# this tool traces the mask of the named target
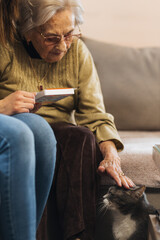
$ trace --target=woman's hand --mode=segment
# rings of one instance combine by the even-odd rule
[[[124,174],[121,168],[121,162],[117,152],[117,150],[114,143],[111,141],[106,141],[99,144],[100,148],[100,149],[104,157],[104,160],[100,162],[98,169],[98,172],[101,173],[107,172],[116,182],[119,187],[124,186],[125,188],[129,188],[135,186],[131,179],[124,175]]]
[[[17,91],[9,95],[2,100],[0,102],[0,113],[6,114],[7,115],[11,115],[19,113],[27,113],[35,110],[33,110],[35,107],[35,97],[36,93],[27,92],[25,91]]]

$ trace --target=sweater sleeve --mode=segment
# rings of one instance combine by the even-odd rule
[[[78,55],[79,53],[78,60],[79,69],[78,84],[78,92],[77,107],[75,113],[75,119],[77,124],[84,126],[88,128],[95,134],[97,142],[99,143],[103,141],[112,140],[115,144],[118,150],[123,150],[123,145],[116,129],[113,116],[105,111],[104,103],[99,80],[95,66],[91,55],[89,51],[83,42],[79,40],[78,51]]]

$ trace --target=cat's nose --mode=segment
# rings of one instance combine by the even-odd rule
[[[106,193],[103,197],[103,199],[107,197],[107,195]]]
[[[105,194],[103,197],[103,199],[107,198],[108,194]]]

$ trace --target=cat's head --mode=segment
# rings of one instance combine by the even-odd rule
[[[143,200],[144,198],[144,192],[146,188],[145,186],[137,186],[133,188],[128,189],[122,188],[124,187],[113,186],[111,187],[110,187],[107,193],[103,197],[103,201],[104,205],[108,208],[109,207],[117,207],[122,209],[123,207],[132,206],[136,204],[138,202]]]

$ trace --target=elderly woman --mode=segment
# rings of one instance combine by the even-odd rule
[[[75,95],[66,98],[57,102],[44,103],[36,113],[45,118],[51,126],[55,133],[58,145],[56,172],[48,205],[48,218],[53,221],[50,221],[50,239],[74,239],[89,240],[94,239],[94,227],[97,190],[96,186],[97,180],[97,166],[99,174],[107,172],[116,182],[120,186],[128,188],[134,185],[130,178],[124,175],[121,168],[120,161],[117,150],[122,150],[123,146],[116,129],[112,116],[105,112],[101,90],[99,81],[92,57],[84,43],[77,38],[80,36],[79,26],[83,21],[82,15],[83,9],[79,0],[24,0],[20,2],[19,20],[16,24],[17,28],[17,38],[14,44],[8,44],[7,48],[0,47],[0,57],[1,61],[0,70],[1,75],[0,82],[0,87],[1,107],[3,114],[11,115],[23,112],[29,112],[34,108],[34,104],[30,98],[30,94],[47,88],[59,88],[72,87],[77,89]],[[72,123],[72,114],[74,113],[76,125]]]

